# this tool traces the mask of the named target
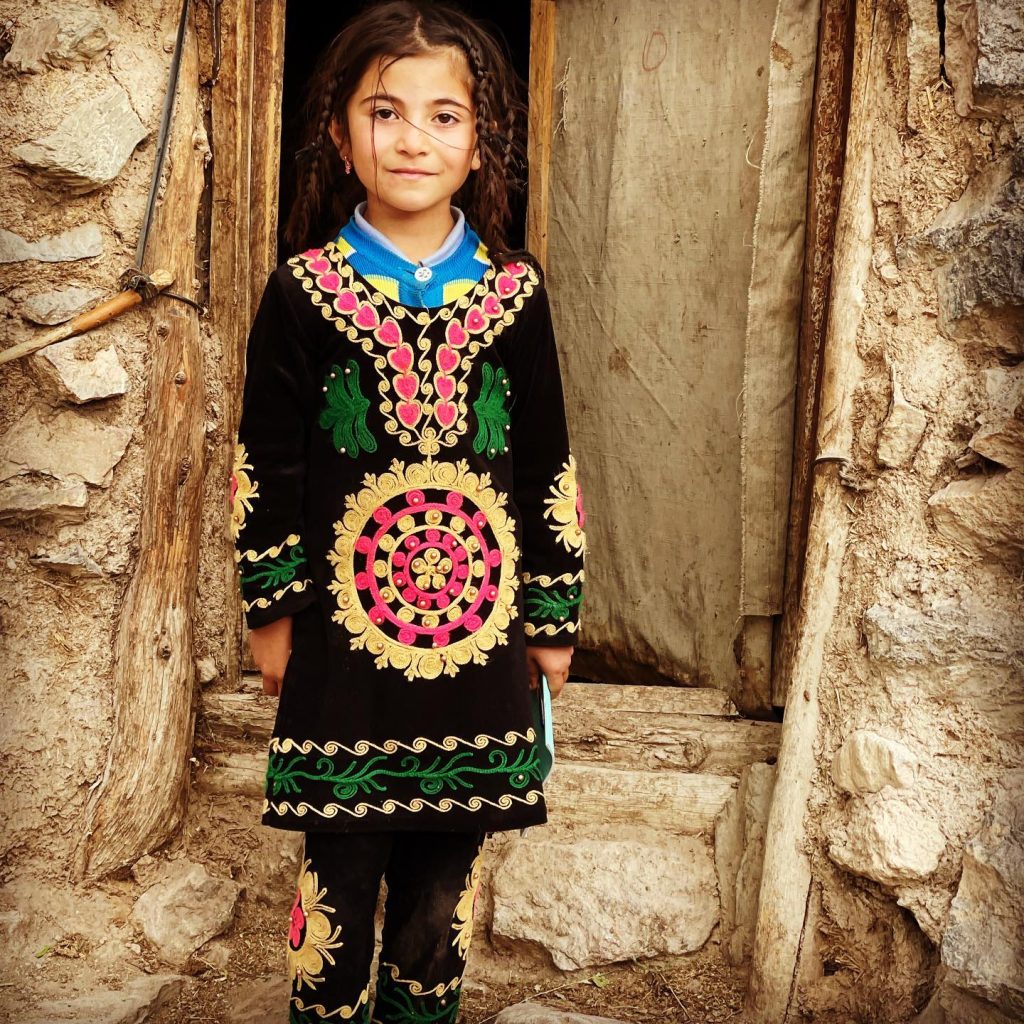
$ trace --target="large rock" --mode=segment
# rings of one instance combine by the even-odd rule
[[[986,1002],[1016,1020],[1024,1019],[1024,770],[1015,770],[1003,776],[985,824],[964,851],[962,877],[951,908],[941,947],[941,959],[946,968],[946,982]]]
[[[52,1001],[30,1004],[18,1011],[17,1020],[22,1024],[54,1024],[59,1021],[70,1021],[76,1024],[141,1024],[179,995],[188,979],[180,975],[154,974],[134,978],[126,982],[121,989],[112,991],[105,985],[102,991],[68,1000]]]
[[[112,10],[95,7],[76,9],[65,4],[52,9],[59,17],[45,17],[18,27],[13,43],[4,60],[4,66],[23,72],[37,72],[46,64],[64,67],[90,62],[106,54],[117,40],[116,31],[116,16]]]
[[[908,748],[901,743],[881,736],[869,730],[856,730],[847,737],[833,759],[831,771],[832,777],[838,787],[847,792],[857,795],[876,792],[887,786],[905,788],[914,785],[917,769],[917,760]]]
[[[531,1002],[523,1002],[506,1008],[500,1012],[494,1020],[494,1024],[626,1024],[619,1020],[603,1017],[561,1011]]]
[[[979,305],[991,307],[1024,305],[1024,219],[1019,215],[1024,202],[1024,154],[1022,150],[982,169],[971,180],[962,196],[944,210],[928,228],[909,244],[921,251],[930,250],[938,269],[938,287],[941,311],[944,318],[952,322],[968,315]]]
[[[73,577],[101,577],[105,574],[99,564],[84,552],[80,546],[76,544],[68,547],[57,546],[37,551],[30,556],[31,563]]]
[[[61,399],[78,405],[122,395],[128,391],[129,379],[113,346],[102,349],[90,357],[83,355],[84,339],[74,338],[45,347],[32,360],[44,379]]]
[[[85,518],[88,492],[83,481],[64,481],[45,478],[14,478],[0,482],[0,521],[15,520],[39,516],[63,522],[76,522]]]
[[[1020,635],[1013,621],[1008,621],[1005,608],[1000,601],[990,605],[970,595],[964,598],[944,601],[924,610],[901,603],[873,605],[866,610],[862,624],[870,659],[900,667],[948,665],[966,660],[973,662],[988,660],[1009,664],[1015,662],[1020,644]]]
[[[202,865],[185,860],[171,862],[161,879],[138,898],[131,915],[141,928],[146,939],[161,960],[173,966],[182,967],[196,949],[231,925],[242,887],[233,881],[212,877]]]
[[[969,442],[970,447],[984,457],[1008,468],[1024,469],[1024,367],[1013,368],[993,367],[986,369],[984,375],[988,404],[987,409],[978,416],[978,429]]]
[[[719,915],[714,869],[709,849],[698,837],[667,837],[656,843],[575,838],[570,842],[530,837],[513,845],[493,874],[494,909],[492,927],[495,939],[523,940],[547,950],[558,969],[569,970],[639,957],[690,952],[704,945]]]
[[[21,475],[38,474],[69,482],[78,479],[97,486],[108,486],[112,478],[113,469],[121,459],[132,436],[132,428],[109,426],[82,414],[67,409],[46,420],[38,408],[32,406],[0,440],[0,482]]]
[[[110,182],[118,175],[138,143],[146,136],[147,132],[132,107],[127,94],[120,86],[113,86],[94,98],[81,104],[67,116],[53,134],[15,147],[12,151],[14,158],[36,170],[42,177],[74,194],[85,194]]]
[[[1024,472],[1011,470],[1003,473],[980,474],[961,480],[954,480],[927,500],[938,535],[967,553],[997,560],[1016,560],[1024,549]]]
[[[888,797],[884,794],[872,794],[851,803],[845,825],[833,831],[828,851],[833,862],[852,873],[890,887],[923,881],[935,872],[946,846],[946,840],[933,815],[918,806]]]
[[[67,287],[40,292],[27,297],[20,304],[20,312],[27,319],[37,324],[52,326],[66,322],[103,299],[105,295],[104,290],[71,285]]]
[[[891,468],[900,468],[909,464],[920,445],[927,423],[927,417],[923,411],[906,401],[895,377],[892,382],[892,396],[887,416],[880,429],[877,448],[877,459],[881,465]]]
[[[715,863],[720,894],[722,946],[729,963],[738,965],[748,961],[752,947],[763,863],[766,829],[775,777],[774,766],[758,762],[742,769],[737,791],[716,818],[714,836]]]
[[[57,235],[42,237],[34,242],[0,227],[0,263],[22,262],[31,260],[43,262],[62,262],[73,261],[99,256],[103,251],[103,240],[99,224],[89,222],[72,228]]]

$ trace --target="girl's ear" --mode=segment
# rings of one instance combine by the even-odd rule
[[[482,163],[478,144],[474,149],[473,155],[471,161],[471,170],[480,170]]]
[[[338,151],[340,156],[344,159],[347,155],[344,150],[346,145],[345,133],[337,118],[332,118],[328,127],[329,133],[334,144]]]

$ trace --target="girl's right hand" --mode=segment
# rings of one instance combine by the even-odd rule
[[[280,695],[282,682],[291,651],[292,635],[292,616],[285,616],[264,626],[250,630],[249,635],[253,658],[262,676],[263,692],[268,695]]]

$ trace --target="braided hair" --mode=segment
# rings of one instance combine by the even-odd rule
[[[474,20],[450,3],[427,0],[392,0],[369,7],[352,19],[331,42],[308,84],[305,145],[299,151],[297,190],[283,233],[289,245],[299,251],[331,240],[365,194],[357,176],[344,174],[340,157],[329,133],[332,119],[344,126],[346,106],[370,63],[376,60],[379,74],[393,61],[450,47],[463,53],[472,78],[471,94],[476,113],[477,145],[481,163],[453,198],[489,250],[491,260],[497,267],[512,260],[527,260],[540,270],[538,260],[526,249],[510,250],[507,239],[511,218],[510,195],[524,188],[526,107],[522,99],[523,84],[512,67],[506,49]]]

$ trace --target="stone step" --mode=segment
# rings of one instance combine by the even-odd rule
[[[726,694],[717,689],[603,685],[570,683],[553,705],[556,755],[562,763],[572,762],[634,770],[696,772],[736,776],[748,764],[775,760],[782,727],[777,723],[740,719]],[[240,693],[204,693],[195,745],[202,751],[241,751],[269,741],[277,706],[277,698],[264,696],[260,690],[251,687]]]
[[[716,816],[736,789],[736,778],[723,775],[665,771],[655,773],[561,761],[545,785],[549,814],[553,820],[593,830],[615,825],[649,827],[669,835],[710,835]],[[229,795],[259,802],[263,799],[267,759],[264,752],[236,751],[212,751],[204,754],[194,780],[201,791],[216,795]]]

